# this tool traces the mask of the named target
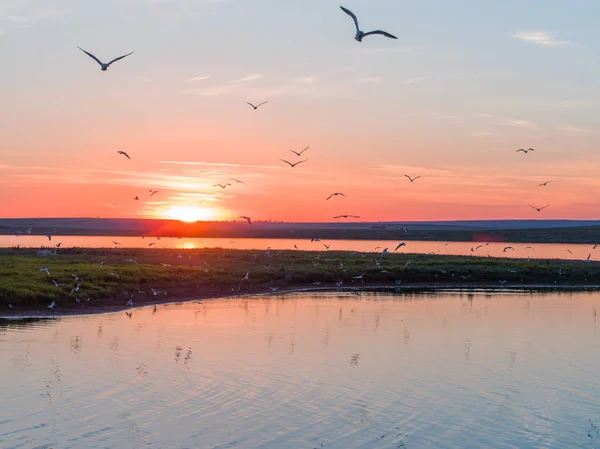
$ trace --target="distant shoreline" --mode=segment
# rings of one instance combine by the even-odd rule
[[[16,309],[3,309],[0,313],[0,328],[3,320],[43,319],[118,313],[144,308],[192,303],[202,303],[206,301],[241,298],[254,298],[264,296],[286,296],[301,293],[340,293],[344,294],[353,293],[359,295],[371,293],[392,293],[402,297],[409,294],[455,292],[468,294],[486,292],[503,294],[517,291],[535,293],[545,293],[550,292],[563,293],[600,291],[600,284],[586,285],[514,284],[499,285],[490,283],[466,284],[430,284],[396,285],[387,285],[377,284],[338,288],[334,285],[321,287],[308,286],[298,286],[288,289],[282,289],[275,292],[267,290],[244,294],[203,295],[202,293],[195,295],[175,297],[167,296],[163,299],[152,298],[147,301],[137,299],[132,307],[104,299],[102,305],[84,305],[80,307],[70,307],[62,309],[55,309],[28,307]]]

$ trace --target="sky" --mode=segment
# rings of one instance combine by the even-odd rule
[[[383,29],[397,36],[398,41],[375,35],[355,42],[353,21],[339,9],[341,3],[325,0],[1,0],[0,5],[0,180],[0,217],[134,217],[230,220],[243,215],[258,220],[326,222],[341,214],[359,215],[359,221],[494,219],[597,219],[600,200],[600,30],[597,26],[600,3],[594,0],[510,0],[489,3],[478,0],[344,0],[343,5],[356,13],[364,30]],[[104,72],[76,46],[84,48],[105,61],[136,51]],[[293,168],[280,160],[308,160]],[[255,112],[246,102],[258,103],[269,101]],[[288,150],[300,151],[310,145],[300,159]],[[516,153],[516,149],[532,147],[536,152]],[[334,191],[347,195],[325,200]],[[412,184],[404,175],[421,177]],[[213,185],[230,182],[225,190]],[[549,205],[541,213],[531,208]],[[116,152],[127,151],[131,161]]]

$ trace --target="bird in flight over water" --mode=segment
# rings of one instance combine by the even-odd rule
[[[120,155],[123,155],[129,159],[130,161],[131,159],[130,157],[126,152],[122,151],[118,151],[116,152]]]
[[[412,178],[408,175],[405,174],[404,176],[407,177],[410,181],[412,183],[416,180],[420,178],[421,178],[421,176],[417,176],[413,178]]]
[[[286,163],[292,167],[293,168],[297,165],[301,163],[308,161],[306,160],[302,160],[295,163],[292,163],[286,160],[280,159],[282,161]]]
[[[522,152],[526,154],[531,151],[536,151],[534,150],[536,149],[530,148],[526,150],[524,149],[520,149],[515,152]]]
[[[120,60],[134,53],[134,52],[129,53],[123,56],[118,57],[112,60],[108,63],[104,63],[97,58],[97,57],[90,53],[80,47],[78,47],[79,49],[85,53],[90,57],[96,61],[101,67],[102,72],[103,71],[107,71],[108,67],[115,62]]]
[[[249,102],[245,102],[252,107],[253,107],[254,110],[256,110],[261,106],[267,103],[268,103],[268,101],[264,101],[266,102],[263,102],[255,106],[255,105]]]
[[[528,205],[533,208],[538,212],[539,212],[544,209],[550,206],[550,204],[547,205],[542,207],[537,207],[532,205]]]
[[[328,200],[335,196],[345,196],[343,197],[347,196],[343,193],[339,192],[334,192],[336,193],[332,193],[327,199]]]
[[[252,225],[253,224],[251,220],[251,217],[247,216],[240,216],[239,218],[247,221],[249,225]]]
[[[362,42],[363,38],[370,35],[379,34],[392,39],[398,39],[397,37],[387,32],[380,30],[376,30],[365,33],[359,27],[358,20],[355,14],[347,8],[340,6],[341,9],[353,19],[356,29],[355,41]]]
[[[288,150],[290,151],[297,155],[299,158],[308,148],[309,150],[309,146],[308,145],[305,149],[300,152],[297,152],[293,150]]]
[[[341,215],[333,217],[335,219],[344,218],[360,218],[360,216],[350,215]]]

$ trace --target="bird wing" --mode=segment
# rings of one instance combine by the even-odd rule
[[[79,49],[85,53],[90,57],[95,60],[98,64],[102,66],[103,64],[99,59],[92,54],[85,50],[80,47],[78,47]]]
[[[299,161],[292,165],[293,166],[294,166],[307,161],[308,160],[301,160],[303,161]]]
[[[293,164],[288,161],[281,159],[280,160],[288,164],[292,167],[296,164]]]
[[[309,146],[306,147],[306,148],[299,153],[299,156],[303,154],[303,152],[305,152],[308,148],[309,150]]]
[[[332,218],[336,219],[338,218],[342,218],[345,216],[341,215],[339,216],[335,216]]]
[[[360,31],[360,30],[357,17],[356,16],[353,12],[346,8],[342,6],[340,6],[341,9],[353,19],[357,32]]]
[[[246,102],[246,103],[255,109],[258,107],[249,102]]]
[[[404,176],[406,177],[412,182],[413,179],[408,175],[405,174]]]
[[[334,196],[336,194],[332,194],[326,199],[328,200]]]
[[[293,150],[288,150],[290,151],[297,155],[297,156],[301,156],[301,153],[297,152]]]
[[[518,149],[520,150],[516,150],[516,152],[525,152],[523,153],[527,152],[523,149]]]
[[[364,32],[364,37],[369,36],[367,35],[379,34],[392,39],[398,39],[397,37],[387,32],[380,30],[375,30],[365,33]]]
[[[266,102],[263,102],[259,104],[256,106],[257,108],[267,103],[268,103],[268,101],[264,101]]]
[[[151,197],[155,194],[159,192],[157,191],[155,191],[151,193]]]
[[[550,206],[550,204],[547,205],[541,208],[542,209],[544,209]]]
[[[124,58],[134,53],[135,52],[131,52],[127,54],[116,58],[110,61],[107,65],[107,67],[111,65],[111,64]]]

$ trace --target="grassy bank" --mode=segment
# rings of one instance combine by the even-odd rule
[[[337,283],[343,281],[342,287],[373,285],[419,285],[428,286],[511,285],[516,286],[529,284],[565,286],[594,284],[600,280],[600,263],[588,263],[576,261],[522,260],[406,254],[368,255],[345,252],[313,252],[291,251],[274,252],[213,249],[192,250],[152,249],[79,250],[75,249],[59,250],[55,254],[43,257],[28,249],[2,249],[0,253],[0,309],[25,309],[46,308],[51,301],[55,301],[57,309],[84,309],[90,307],[106,307],[125,306],[129,298],[137,305],[160,302],[175,298],[197,298],[276,291],[294,288],[316,286],[337,288]],[[41,270],[41,266],[49,269],[50,275]],[[79,290],[72,291],[79,283]],[[354,278],[364,273],[361,279]]]

